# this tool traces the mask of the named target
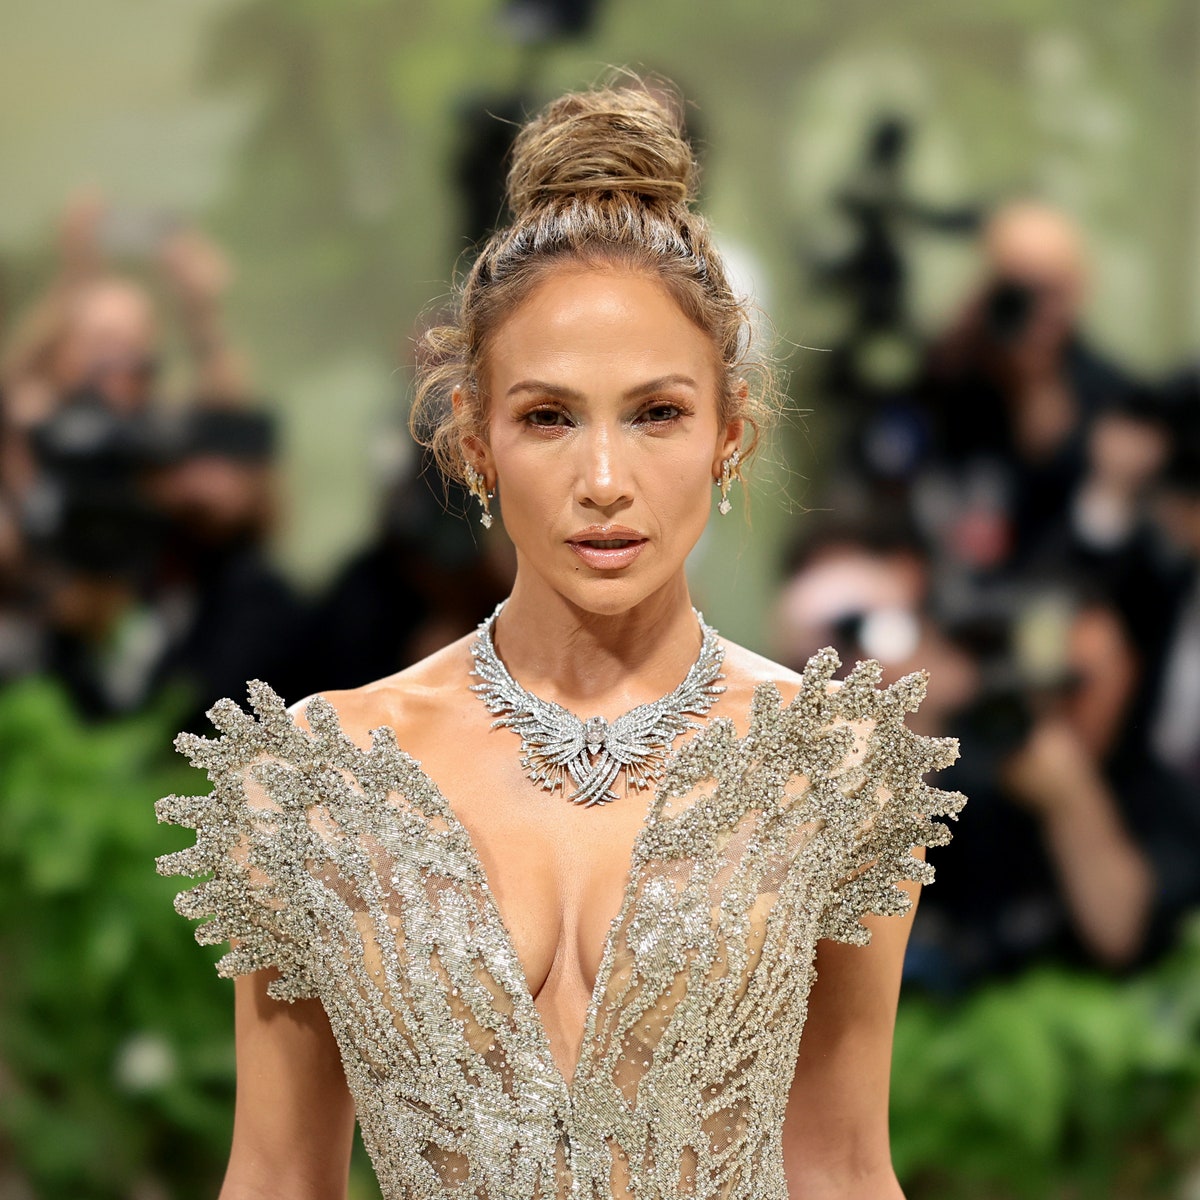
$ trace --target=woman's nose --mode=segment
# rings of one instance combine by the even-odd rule
[[[582,458],[577,475],[577,500],[586,506],[606,509],[627,504],[632,498],[632,485],[629,476],[628,454],[619,432],[598,424],[581,441],[580,449]]]

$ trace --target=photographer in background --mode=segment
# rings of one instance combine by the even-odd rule
[[[307,605],[270,561],[267,548],[279,515],[275,469],[277,431],[274,419],[264,412],[197,405],[164,416],[158,425],[154,462],[145,474],[145,491],[163,522],[163,538],[149,592],[160,621],[169,634],[154,671],[154,684],[181,677],[191,683],[196,699],[185,722],[198,732],[208,725],[203,713],[216,698],[243,694],[247,678],[273,678],[284,695],[301,688],[297,673],[308,617]]]
[[[1080,234],[1068,218],[1051,207],[1019,201],[999,210],[988,222],[983,237],[985,280],[950,330],[930,352],[917,393],[930,419],[934,442],[917,482],[914,502],[923,528],[951,558],[976,571],[1019,569],[1039,552],[1047,532],[1062,525],[1086,468],[1085,447],[1093,420],[1128,396],[1133,383],[1089,346],[1078,328],[1088,269]]]
[[[104,394],[82,388],[59,400],[50,416],[27,430],[27,441],[34,473],[21,499],[19,519],[26,552],[24,599],[30,618],[37,620],[41,656],[36,665],[64,682],[80,714],[96,718],[137,708],[145,698],[147,679],[165,639],[147,602],[147,590],[162,543],[163,522],[143,490],[142,477],[154,457],[148,414],[115,412]]]
[[[184,681],[195,693],[197,714],[220,695],[237,693],[260,670],[286,679],[278,664],[292,657],[301,604],[266,558],[265,542],[274,517],[273,421],[250,406],[243,366],[225,336],[221,305],[232,274],[225,256],[203,234],[164,217],[109,209],[90,196],[71,205],[62,224],[57,276],[18,326],[4,358],[0,485],[19,547],[5,559],[19,565],[4,592],[3,628],[20,628],[31,653],[0,663],[8,677],[43,669],[63,681],[81,714],[96,719],[139,709],[168,680]],[[183,404],[166,402],[161,391],[162,333],[158,307],[146,286],[108,265],[112,255],[155,267],[181,319],[191,367]]]
[[[31,304],[8,340],[0,367],[6,437],[0,475],[9,489],[21,494],[36,474],[27,439],[29,428],[50,418],[64,400],[83,390],[102,398],[115,414],[145,413],[158,398],[162,362],[159,312],[149,289],[134,276],[112,270],[112,258],[152,265],[174,301],[189,351],[191,375],[185,391],[208,404],[243,404],[248,393],[243,364],[231,347],[223,327],[222,302],[232,274],[226,257],[207,237],[165,215],[112,209],[90,193],[71,202],[60,224],[56,274],[41,296]]]

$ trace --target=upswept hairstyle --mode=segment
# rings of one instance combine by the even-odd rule
[[[446,476],[462,479],[466,465],[462,441],[471,435],[486,440],[487,397],[482,378],[490,339],[501,322],[516,309],[548,272],[564,264],[624,267],[658,278],[691,320],[710,336],[721,367],[720,419],[744,418],[753,433],[741,456],[747,461],[779,407],[779,392],[771,362],[750,354],[752,325],[747,304],[733,292],[705,219],[693,210],[698,169],[682,124],[683,103],[662,99],[639,79],[618,85],[562,96],[522,127],[514,143],[506,188],[513,223],[490,236],[457,289],[452,320],[425,331],[418,346],[418,374],[409,427],[416,441],[428,447]],[[450,398],[459,387],[463,403],[455,411]]]

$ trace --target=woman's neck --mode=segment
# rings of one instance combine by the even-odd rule
[[[554,701],[573,711],[610,717],[669,693],[680,683],[699,654],[702,635],[694,615],[684,573],[632,608],[618,613],[601,615],[584,610],[538,580],[530,580],[519,571],[511,596],[492,630],[496,651],[519,684],[544,699]]]

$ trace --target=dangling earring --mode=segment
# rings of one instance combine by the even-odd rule
[[[493,518],[490,512],[490,501],[494,496],[494,491],[487,490],[485,477],[468,463],[465,470],[465,478],[468,489],[477,500],[482,510],[480,518],[480,522],[485,529],[491,529],[493,522]]]
[[[721,490],[721,499],[718,505],[718,509],[721,515],[727,515],[733,507],[729,498],[729,490],[733,479],[740,479],[739,465],[741,457],[739,449],[735,449],[721,464],[721,472],[719,481],[715,481]]]

